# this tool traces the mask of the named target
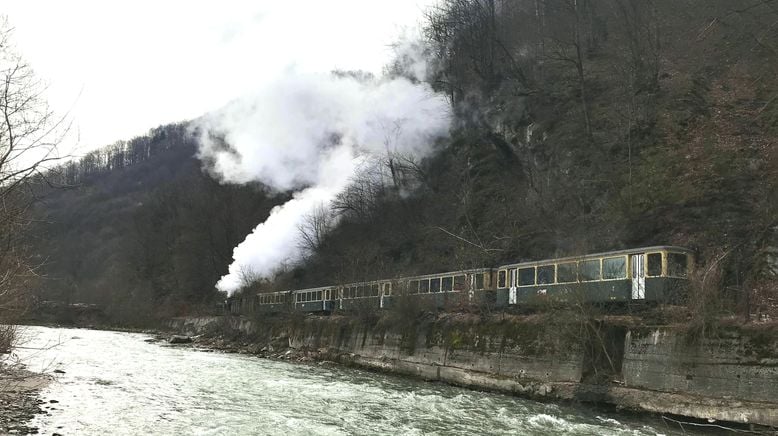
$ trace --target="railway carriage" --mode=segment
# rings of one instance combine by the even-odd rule
[[[384,308],[385,300],[392,295],[392,283],[389,279],[388,280],[374,281],[352,283],[343,285],[338,287],[339,293],[336,308],[343,310],[351,310],[361,308]]]
[[[501,266],[497,270],[497,287],[498,299],[507,299],[507,305],[537,302],[549,299],[564,302],[617,302],[640,301],[677,302],[685,292],[693,259],[691,251],[682,247],[668,246],[648,247],[599,253],[580,256],[519,263]]]
[[[488,268],[479,268],[418,276],[400,279],[400,294],[430,301],[437,309],[470,304],[478,304],[484,301],[484,293],[488,293],[492,285],[492,270]]]

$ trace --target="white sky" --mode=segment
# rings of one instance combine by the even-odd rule
[[[263,81],[284,73],[289,68],[305,71],[329,71],[333,69],[360,69],[379,72],[390,56],[389,45],[403,32],[416,27],[423,20],[423,12],[435,0],[354,0],[236,1],[232,0],[194,1],[63,1],[5,0],[2,9],[14,30],[14,41],[17,49],[49,87],[47,96],[53,110],[61,115],[68,112],[73,124],[68,144],[78,144],[76,154],[139,135],[158,125],[198,117],[257,87]]]

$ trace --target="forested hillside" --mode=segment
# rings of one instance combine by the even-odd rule
[[[32,243],[39,254],[41,276],[39,298],[70,303],[93,303],[103,307],[114,321],[122,323],[142,323],[156,317],[211,309],[218,300],[213,285],[226,271],[234,247],[256,223],[266,217],[274,201],[258,186],[220,185],[201,171],[201,163],[195,158],[196,148],[183,125],[171,125],[151,130],[149,134],[90,153],[79,161],[73,161],[49,175],[49,181],[54,187],[43,190],[36,212],[38,219],[36,238]]]
[[[425,32],[429,62],[435,67],[432,86],[449,97],[456,119],[450,141],[433,157],[422,162],[388,162],[392,171],[403,174],[403,186],[363,174],[339,197],[334,208],[339,224],[330,216],[312,216],[302,231],[309,256],[305,263],[288,268],[271,283],[260,281],[254,287],[271,288],[315,285],[404,274],[433,272],[652,244],[676,244],[696,249],[703,270],[719,271],[716,283],[732,311],[753,310],[776,300],[778,237],[778,1],[680,0],[445,0],[428,13]],[[220,185],[204,173],[182,125],[154,129],[148,136],[98,152],[64,169],[69,189],[48,191],[39,209],[46,231],[37,246],[45,266],[41,294],[47,298],[104,304],[117,320],[180,312],[215,301],[214,285],[230,263],[231,250],[281,199],[267,195],[260,186]]]

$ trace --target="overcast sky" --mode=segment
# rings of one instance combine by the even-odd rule
[[[5,0],[1,13],[7,14],[18,50],[49,85],[48,98],[53,110],[61,114],[69,111],[73,125],[69,143],[78,142],[77,154],[120,140],[143,134],[156,125],[194,118],[219,107],[289,69],[326,72],[335,69],[360,69],[379,72],[390,56],[389,45],[403,32],[412,32],[422,20],[423,12],[435,0],[170,1],[57,1]]]

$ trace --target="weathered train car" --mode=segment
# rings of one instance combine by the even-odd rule
[[[323,287],[311,288],[292,291],[293,307],[297,310],[305,312],[331,312],[336,308],[339,294],[337,288],[333,286],[327,286]]]
[[[508,305],[522,304],[550,300],[565,302],[617,302],[640,301],[671,302],[678,301],[686,291],[690,269],[694,263],[691,250],[668,245],[639,248],[591,254],[580,256],[511,264],[498,267],[496,276],[498,299],[506,297]]]
[[[256,308],[256,312],[267,313],[275,313],[288,311],[294,307],[291,304],[291,295],[292,291],[279,291],[273,292],[261,293],[256,295],[257,301]]]
[[[391,280],[361,282],[346,284],[338,287],[338,299],[336,302],[336,308],[343,310],[354,310],[364,308],[385,308],[387,299],[391,298],[393,288],[393,284]]]
[[[487,294],[493,286],[492,272],[491,268],[479,268],[416,276],[398,280],[399,288],[396,295],[384,301],[384,308],[392,303],[392,298],[398,298],[402,296],[407,296],[431,303],[432,306],[438,309],[442,309],[474,304],[483,304],[491,300]]]

